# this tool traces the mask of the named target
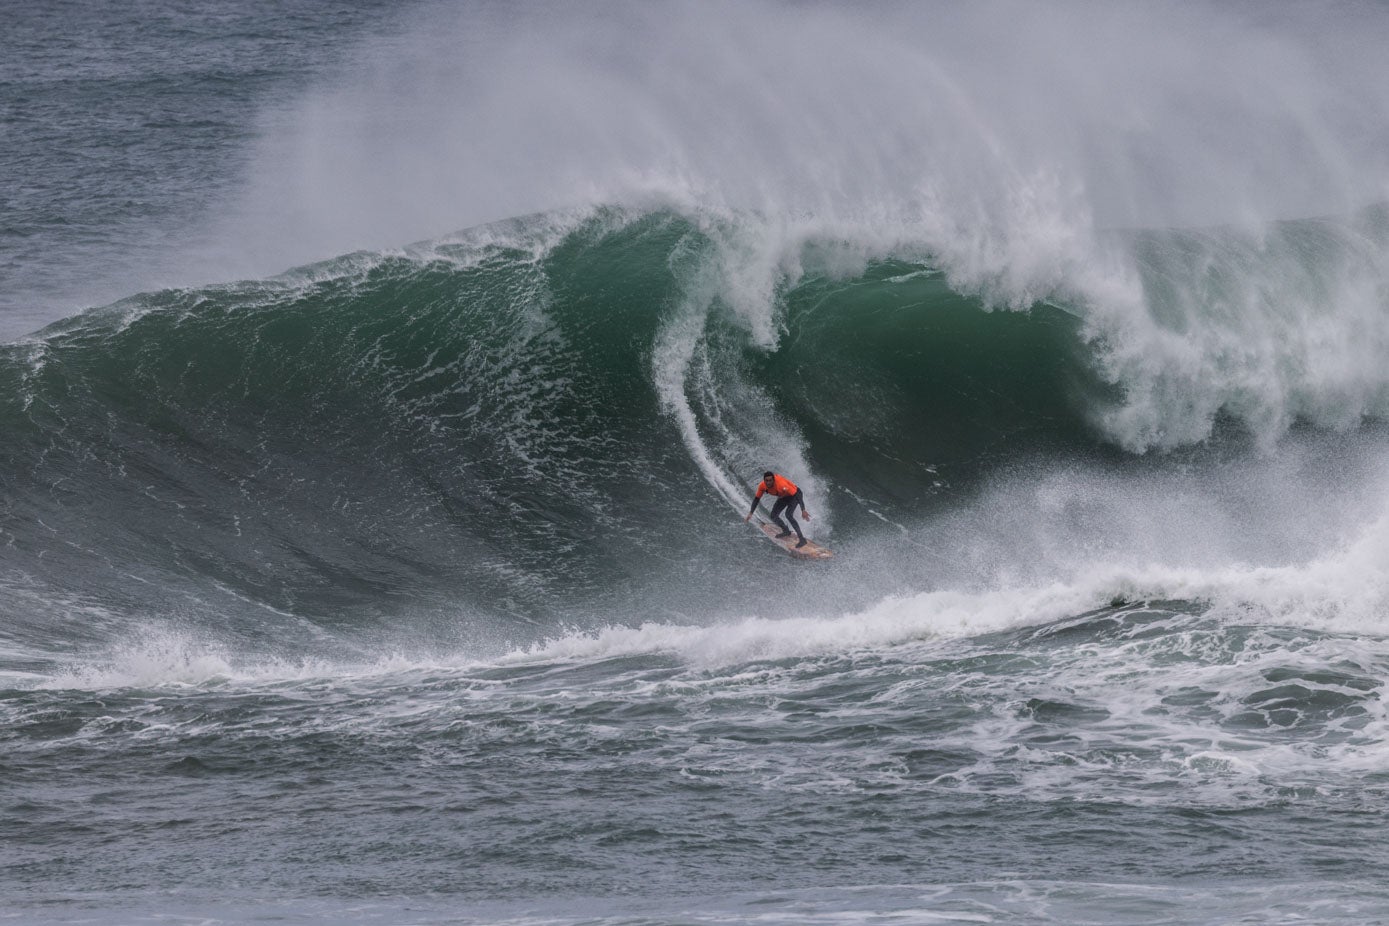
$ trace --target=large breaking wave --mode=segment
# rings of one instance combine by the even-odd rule
[[[1389,408],[1389,345],[1381,331],[1389,222],[1379,209],[1349,219],[1279,223],[1255,239],[1235,228],[1115,234],[1108,245],[1116,269],[1098,289],[1089,271],[1024,299],[1022,290],[960,270],[935,243],[670,207],[652,210],[603,209],[514,220],[398,252],[354,254],[260,282],[150,293],[60,324],[6,349],[2,366],[7,585],[18,641],[37,642],[59,615],[85,614],[77,638],[136,617],[205,625],[269,645],[394,632],[502,647],[597,623],[863,611],[892,596],[1066,585],[1078,609],[1123,594],[1210,596],[1209,570],[1295,566],[1352,544],[1380,512],[1379,422]],[[837,570],[806,574],[753,610],[745,596],[764,582],[785,583],[781,563],[738,523],[756,474],[771,465],[806,485],[817,533],[842,549]]]

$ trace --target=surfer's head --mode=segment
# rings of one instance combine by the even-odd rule
[[[769,485],[774,481],[775,476],[774,472],[770,471],[766,471],[763,475],[763,482]]]

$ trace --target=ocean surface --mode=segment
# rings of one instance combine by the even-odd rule
[[[0,923],[690,924],[1366,924],[1389,918],[1389,56],[1385,3],[783,3],[91,2],[0,5]],[[810,535],[836,552],[829,562],[796,562],[741,521],[768,467],[804,487]]]

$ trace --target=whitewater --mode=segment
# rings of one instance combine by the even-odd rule
[[[812,923],[1369,923],[1389,919],[1389,712],[1389,63],[1389,9],[1381,3],[1266,4],[390,3],[356,0],[327,11],[315,3],[17,7],[0,40],[0,743],[0,917],[7,922],[617,924]],[[830,562],[798,563],[741,522],[758,477],[770,467],[800,484]]]

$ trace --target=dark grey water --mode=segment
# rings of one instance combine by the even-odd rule
[[[258,118],[269,108],[301,91],[315,75],[329,68],[351,67],[341,54],[353,41],[388,27],[397,5],[360,0],[336,3],[134,3],[115,5],[83,0],[56,0],[50,4],[4,3],[4,29],[0,31],[0,119],[5,139],[0,154],[0,336],[13,338],[82,307],[109,302],[161,280],[188,282],[188,239],[197,235],[243,177]]]
[[[1389,777],[1378,765],[1386,728],[1380,693],[1389,651],[1346,636],[1281,632],[1154,607],[1129,607],[1011,632],[937,639],[875,613],[844,620],[612,631],[481,664],[413,662],[403,656],[365,665],[224,661],[191,640],[153,640],[110,666],[3,697],[8,893],[26,917],[78,920],[84,907],[129,922],[186,909],[236,920],[244,915],[399,921],[700,922],[931,916],[1023,922],[1204,922],[1378,919],[1387,909],[1377,882]],[[1210,906],[1192,908],[1191,888]],[[731,658],[761,648],[763,659]]]

